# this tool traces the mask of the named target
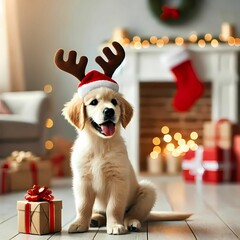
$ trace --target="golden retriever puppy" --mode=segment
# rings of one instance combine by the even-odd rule
[[[117,52],[116,56],[108,47],[102,49],[108,60],[107,62],[100,56],[96,58],[96,62],[103,68],[104,75],[96,71],[92,71],[85,75],[85,71],[88,59],[82,56],[77,64],[75,51],[69,51],[68,61],[64,61],[63,57],[64,51],[61,49],[56,53],[55,60],[56,65],[62,70],[75,76],[81,82],[78,86],[78,93],[74,95],[71,101],[66,104],[63,110],[63,114],[68,121],[77,129],[78,136],[73,146],[71,158],[71,166],[73,174],[73,190],[75,199],[76,211],[76,219],[70,226],[68,231],[71,233],[76,232],[84,232],[88,230],[90,226],[101,226],[106,224],[108,234],[124,234],[127,230],[136,231],[141,228],[141,223],[147,220],[177,220],[186,219],[190,214],[172,213],[150,212],[156,200],[156,193],[152,184],[147,181],[138,182],[132,166],[128,158],[127,150],[123,139],[120,133],[121,127],[126,128],[131,119],[133,114],[133,110],[131,106],[118,92],[118,84],[111,78],[114,72],[124,59],[125,53],[121,45],[117,42],[113,42],[113,46]]]
[[[92,91],[81,100],[77,94],[65,106],[63,113],[66,118],[78,130],[78,137],[74,144],[71,161],[71,165],[73,173],[73,188],[75,199],[77,215],[76,219],[69,228],[69,232],[84,232],[88,230],[91,222],[91,217],[93,213],[92,225],[101,225],[101,220],[98,224],[98,219],[104,218],[105,212],[107,220],[107,232],[110,234],[124,234],[127,228],[131,230],[139,230],[142,222],[146,219],[155,202],[156,196],[155,191],[151,183],[145,181],[138,183],[131,164],[128,158],[126,147],[124,142],[120,134],[120,129],[121,125],[125,128],[131,119],[133,110],[129,103],[118,93],[108,88],[100,88]]]

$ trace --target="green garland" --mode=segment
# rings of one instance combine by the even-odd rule
[[[195,13],[195,10],[199,1],[195,0],[181,0],[179,6],[175,6],[169,5],[167,0],[149,0],[149,5],[150,9],[154,15],[160,21],[167,24],[174,25],[180,24],[183,23],[193,17]]]

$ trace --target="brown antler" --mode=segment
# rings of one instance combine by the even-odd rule
[[[114,48],[115,48],[117,53],[116,55],[114,54],[113,53],[109,47],[105,47],[103,50],[103,52],[107,58],[108,60],[108,62],[107,62],[100,56],[96,57],[95,61],[99,64],[104,71],[105,75],[112,77],[112,76],[114,72],[122,62],[124,60],[125,56],[125,52],[122,46],[117,42],[113,42],[112,44]]]
[[[85,76],[85,71],[87,64],[88,60],[87,57],[83,56],[80,58],[79,63],[76,63],[76,61],[77,53],[74,51],[70,51],[69,53],[68,60],[66,61],[63,60],[64,50],[62,49],[60,49],[56,52],[55,57],[55,64],[62,70],[71,74],[77,78],[80,82]]]

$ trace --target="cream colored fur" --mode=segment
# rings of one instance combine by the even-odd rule
[[[90,225],[94,226],[107,225],[107,232],[110,234],[124,234],[127,230],[139,230],[142,223],[150,217],[154,220],[162,220],[162,215],[159,213],[150,213],[156,199],[156,195],[154,187],[150,182],[146,181],[138,182],[128,156],[124,141],[120,134],[121,125],[125,128],[131,119],[133,110],[129,103],[118,93],[106,88],[102,88],[91,91],[84,99],[80,99],[76,93],[72,100],[66,104],[63,113],[64,117],[78,130],[78,136],[72,149],[71,166],[73,173],[73,190],[75,199],[76,211],[76,219],[70,226],[68,231],[71,233],[76,232],[84,232],[88,230]],[[100,125],[103,121],[103,111],[106,107],[114,109],[115,113],[115,117],[116,131],[112,137],[104,136],[92,127],[90,118]],[[165,219],[185,219],[190,215],[184,214],[174,215],[165,213]],[[95,106],[89,105],[93,99],[97,99],[99,103]],[[111,103],[112,99],[117,99],[117,105],[115,106]]]

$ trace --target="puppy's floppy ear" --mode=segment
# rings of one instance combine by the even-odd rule
[[[69,122],[71,124],[75,127],[81,130],[84,128],[86,115],[84,105],[83,99],[80,99],[78,95],[79,94],[74,94],[74,95],[70,102],[67,102],[64,106],[62,113],[64,116]]]
[[[133,115],[133,109],[129,102],[127,101],[122,97],[120,97],[120,101],[121,117],[121,121],[123,128],[127,128],[126,127],[130,121]]]

